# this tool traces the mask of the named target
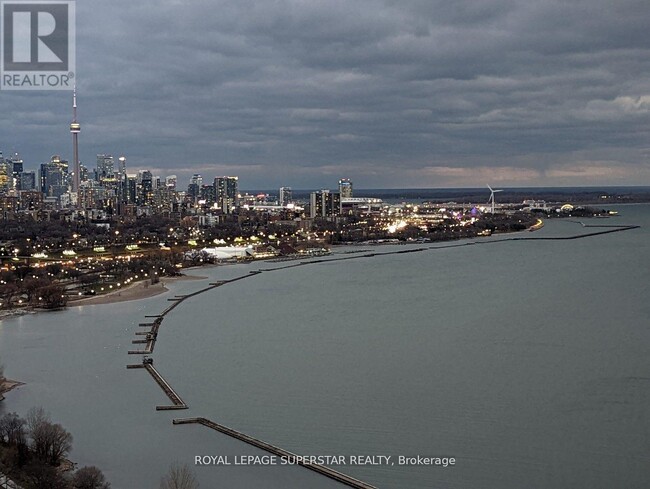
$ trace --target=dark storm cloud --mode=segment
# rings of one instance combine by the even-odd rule
[[[432,186],[472,186],[494,181],[501,185],[592,184],[650,184],[648,128],[650,123],[650,37],[646,34],[650,13],[642,1],[517,1],[513,0],[405,1],[185,1],[95,2],[78,0],[77,25],[82,158],[92,166],[95,153],[126,153],[130,168],[152,168],[161,175],[174,173],[184,178],[196,170],[207,179],[224,173],[240,175],[243,187],[258,188],[287,184],[296,187],[332,186],[339,177],[350,176],[361,187]],[[32,167],[55,152],[69,156],[69,97],[59,92],[1,93],[0,147],[21,150]]]

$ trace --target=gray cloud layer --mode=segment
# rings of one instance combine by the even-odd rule
[[[155,0],[77,1],[77,37],[82,159],[93,166],[95,153],[126,153],[130,168],[154,168],[160,175],[175,173],[184,178],[197,171],[207,178],[223,174],[239,174],[244,188],[269,188],[284,184],[299,187],[332,186],[339,177],[352,177],[358,187],[415,187],[501,185],[650,184],[650,34],[650,12],[646,2],[631,0],[524,1],[518,0],[445,1],[339,0],[215,1]],[[70,157],[68,92],[1,92],[0,147],[6,152],[18,148],[32,168],[55,152]]]

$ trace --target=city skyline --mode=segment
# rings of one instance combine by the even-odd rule
[[[500,187],[650,185],[650,92],[646,9],[638,1],[540,5],[517,1],[458,2],[453,6],[416,2],[397,5],[390,2],[303,3],[215,5],[200,2],[189,7],[176,3],[130,5],[119,0],[110,6],[78,4],[77,21],[79,119],[85,126],[79,146],[81,163],[90,168],[97,154],[127,155],[130,171],[149,170],[158,175],[177,175],[179,182],[188,182],[194,172],[205,176],[238,175],[246,188],[329,188],[340,178],[351,178],[361,188],[414,188],[479,187],[488,182]],[[27,168],[34,169],[56,154],[73,163],[69,132],[70,92],[0,92],[3,110],[11,116],[0,121],[0,147],[6,155],[19,151]],[[203,40],[186,35],[191,24],[206,33]],[[203,15],[216,9],[220,16]],[[170,17],[177,27],[169,30]]]

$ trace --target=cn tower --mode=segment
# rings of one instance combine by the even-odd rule
[[[73,119],[70,125],[70,132],[72,133],[73,143],[73,162],[74,166],[73,183],[73,192],[77,194],[77,207],[80,203],[79,193],[80,187],[80,168],[78,148],[78,135],[80,131],[80,125],[77,121],[77,112],[76,89],[76,84],[73,90]]]

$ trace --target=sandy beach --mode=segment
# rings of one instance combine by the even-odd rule
[[[156,284],[150,284],[149,281],[143,281],[137,282],[129,286],[102,295],[69,300],[67,306],[70,307],[88,305],[108,304],[142,299],[152,297],[168,291],[165,284],[180,280],[201,280],[208,277],[184,275],[177,277],[164,277]]]
[[[109,304],[149,298],[163,293],[167,291],[166,284],[181,280],[202,280],[208,278],[204,276],[184,275],[176,277],[165,277],[161,278],[160,282],[152,285],[147,281],[140,281],[123,288],[104,294],[96,296],[75,298],[68,300],[67,307],[71,307],[87,305]],[[22,307],[24,308],[5,310],[0,311],[0,320],[13,317],[36,313],[44,310],[28,307]]]

